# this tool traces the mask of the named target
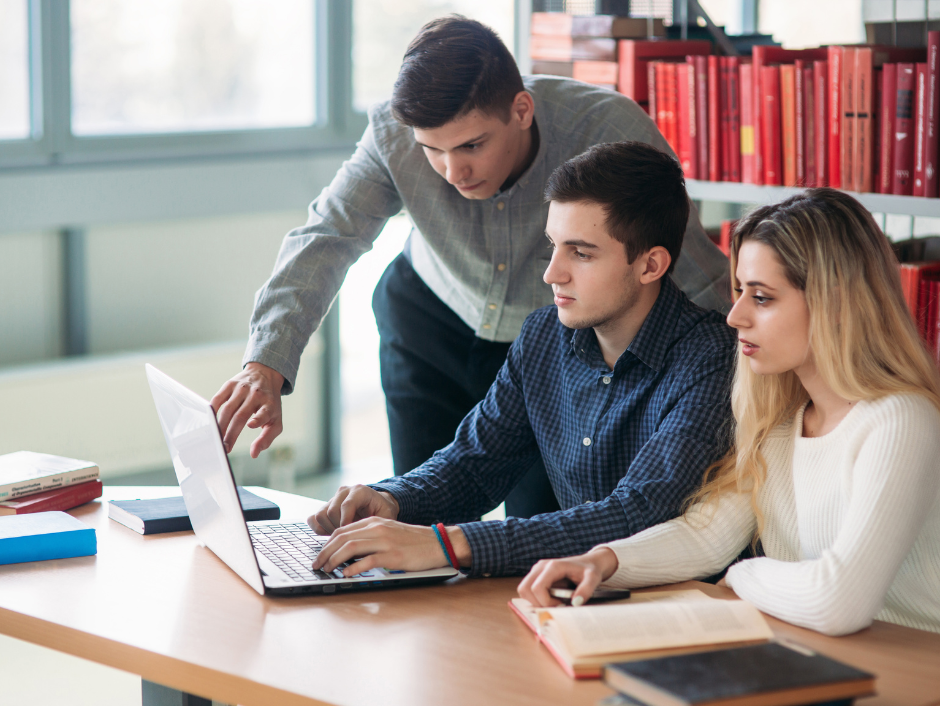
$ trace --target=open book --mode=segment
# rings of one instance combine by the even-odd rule
[[[767,641],[774,635],[758,609],[743,601],[714,599],[697,590],[634,593],[629,599],[608,604],[580,607],[536,608],[521,598],[510,600],[510,607],[533,631],[570,676],[577,678],[599,678],[605,664],[710,650],[717,645],[728,647]]]

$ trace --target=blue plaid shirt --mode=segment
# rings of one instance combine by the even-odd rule
[[[541,308],[529,315],[487,395],[460,424],[454,441],[415,470],[371,486],[394,496],[400,507],[399,520],[412,524],[458,523],[472,548],[471,575],[521,574],[540,559],[580,554],[598,544],[625,537],[675,517],[709,464],[721,457],[728,448],[722,428],[731,417],[730,390],[737,335],[717,312],[704,310],[693,303],[666,277],[656,302],[631,344],[610,370],[604,361],[593,329],[572,330],[559,323],[555,306]],[[562,510],[525,519],[511,517],[503,521],[473,521],[502,502],[540,455]]]

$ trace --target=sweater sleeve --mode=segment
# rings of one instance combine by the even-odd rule
[[[785,621],[831,635],[852,633],[869,625],[881,608],[887,592],[935,504],[940,486],[937,459],[940,455],[940,414],[923,396],[907,395],[889,398],[880,403],[857,454],[851,477],[851,493],[835,543],[818,558],[791,563],[762,557],[737,563],[727,573],[727,582],[739,596],[765,612]]]
[[[672,583],[701,578],[717,573],[737,557],[751,539],[756,528],[756,518],[747,495],[735,493],[724,494],[715,504],[698,504],[690,508],[683,516],[655,526],[628,538],[602,545],[614,551],[618,559],[618,570],[604,583],[605,587],[629,588]]]

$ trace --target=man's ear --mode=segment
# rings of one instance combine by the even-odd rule
[[[655,246],[639,256],[643,264],[643,268],[640,275],[640,283],[645,285],[656,281],[662,278],[667,272],[672,262],[672,258],[667,249],[661,246]]]
[[[526,91],[522,91],[517,93],[513,101],[510,111],[510,116],[518,121],[520,129],[525,130],[530,128],[532,124],[534,115],[534,101],[531,95]]]

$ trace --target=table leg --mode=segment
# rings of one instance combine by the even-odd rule
[[[189,694],[158,684],[142,679],[142,706],[213,706],[213,701],[208,699]]]

